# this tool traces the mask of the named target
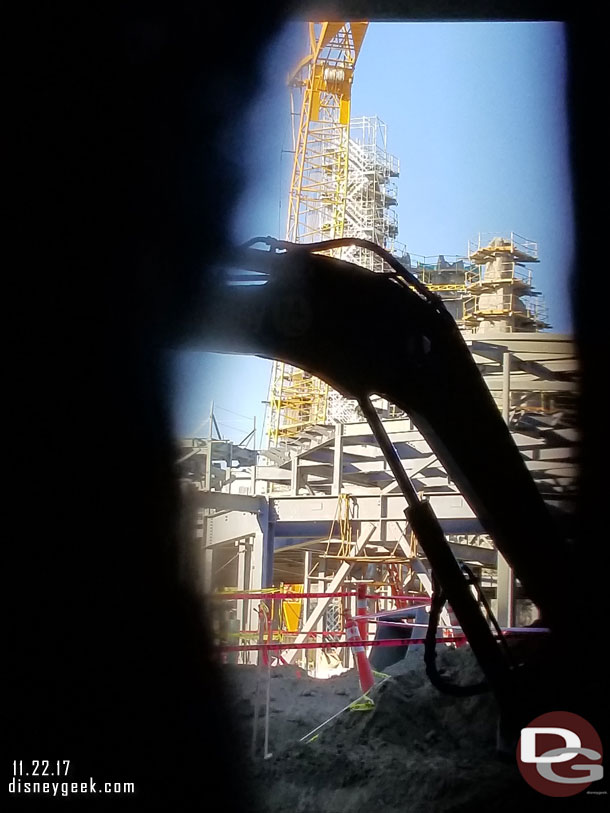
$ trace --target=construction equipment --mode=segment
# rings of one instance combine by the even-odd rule
[[[440,594],[448,601],[464,631],[487,679],[506,714],[513,717],[514,703],[529,690],[515,691],[515,680],[523,681],[524,669],[516,669],[496,637],[467,576],[452,553],[429,503],[418,497],[370,399],[379,394],[406,412],[418,427],[521,582],[526,595],[539,607],[544,624],[554,631],[569,629],[570,616],[559,590],[568,550],[546,507],[454,321],[440,299],[387,252],[364,240],[359,245],[382,254],[392,272],[374,273],[321,253],[351,242],[349,237],[305,246],[258,237],[221,260],[228,271],[224,283],[219,283],[212,306],[202,314],[201,345],[209,350],[260,355],[294,365],[322,379],[345,396],[357,400],[407,501],[406,516],[431,566]],[[339,298],[345,305],[338,313],[333,305]],[[252,248],[259,243],[267,243],[268,250]]]
[[[350,139],[351,93],[355,67],[368,26],[368,22],[309,22],[309,52],[298,64],[289,78],[293,124],[294,157],[290,184],[286,238],[294,243],[308,243],[342,237],[345,231]],[[272,371],[268,433],[273,446],[283,438],[290,437],[308,425],[326,422],[329,392],[327,383],[290,365],[276,361]]]

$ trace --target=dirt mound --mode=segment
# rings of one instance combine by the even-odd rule
[[[357,674],[352,670],[341,675],[324,680],[311,679],[302,669],[291,666],[271,667],[269,688],[270,702],[269,750],[274,753],[294,745],[317,725],[321,724],[360,695],[360,689]],[[241,727],[245,740],[250,748],[256,699],[257,683],[259,679],[259,743],[262,749],[263,725],[267,683],[267,669],[260,670],[255,666],[225,666],[224,670],[234,715]]]
[[[495,753],[497,707],[490,693],[468,698],[455,698],[439,693],[427,680],[421,658],[406,659],[388,669],[389,678],[381,679],[371,693],[376,705],[369,711],[344,711],[310,739],[300,744],[299,739],[360,695],[356,673],[352,672],[324,681],[316,680],[290,666],[271,669],[269,749],[273,755],[264,761],[261,747],[252,765],[252,777],[260,809],[269,813],[290,810],[294,813],[359,813],[371,804],[378,811],[420,813],[454,813],[484,809],[506,810],[523,799],[540,805],[541,797],[532,800],[515,766],[499,760]],[[236,711],[242,719],[245,746],[250,747],[257,667],[230,667],[227,671]],[[448,679],[463,683],[479,682],[481,675],[468,647],[439,652],[438,667]],[[263,703],[267,684],[263,681],[260,697]]]

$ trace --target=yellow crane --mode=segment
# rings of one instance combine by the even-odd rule
[[[344,232],[349,160],[349,133],[351,109],[351,92],[355,67],[369,22],[309,22],[309,52],[296,67],[290,77],[294,156],[289,197],[286,240],[305,243],[342,237]],[[271,378],[269,436],[271,446],[277,445],[281,438],[295,435],[301,428],[326,421],[328,385],[307,373],[280,362],[274,362]]]

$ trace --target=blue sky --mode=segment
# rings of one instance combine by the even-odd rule
[[[377,115],[388,125],[388,149],[400,159],[399,198],[399,238],[413,254],[465,255],[468,239],[481,232],[517,233],[538,242],[541,262],[533,268],[536,286],[545,296],[554,332],[570,332],[571,322],[567,288],[573,253],[573,226],[568,151],[568,124],[565,101],[566,59],[563,25],[559,23],[376,23],[369,26],[356,69],[352,101],[352,116]],[[281,152],[292,148],[286,74],[305,52],[304,24],[294,22],[280,35],[268,56],[260,92],[248,115],[242,160],[246,181],[232,224],[236,242],[259,234],[284,237],[291,154]],[[226,436],[238,442],[253,425],[231,413],[257,417],[259,444],[271,363],[259,359],[188,352],[177,355],[174,380],[175,432],[187,436],[207,419],[211,400],[219,407],[217,417]]]

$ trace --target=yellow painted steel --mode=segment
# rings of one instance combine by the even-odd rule
[[[320,558],[331,558],[346,559],[350,556],[352,549],[352,532],[353,508],[351,500],[351,495],[344,493],[339,494],[335,513],[326,543],[326,550],[324,554],[320,554]],[[331,545],[334,545],[336,541],[340,542],[338,552],[331,554]],[[334,532],[336,524],[339,528],[339,539],[336,540]]]
[[[303,599],[283,599],[282,603],[283,625],[286,631],[290,633],[295,633],[298,631],[302,608]],[[284,584],[283,587],[288,591],[299,593],[303,593],[303,583],[299,584]]]
[[[336,238],[343,236],[347,190],[349,126],[351,107],[351,90],[355,66],[368,25],[368,22],[323,22],[309,24],[310,53],[300,64],[290,78],[293,95],[293,109],[300,109],[299,120],[294,139],[295,154],[291,181],[286,234],[288,240],[295,242],[313,242],[325,237]]]
[[[348,177],[351,92],[355,67],[368,25],[366,21],[309,23],[309,54],[300,61],[289,78],[292,95],[294,156],[289,195],[286,238],[292,242],[305,243],[342,237],[344,233]],[[270,418],[268,432],[270,445],[278,445],[282,438],[294,436],[305,427],[326,422],[329,389],[327,384],[291,366],[274,361],[270,394]],[[330,253],[341,256],[339,250]]]
[[[465,284],[430,284],[426,283],[427,288],[432,291],[455,291],[464,292],[467,290]]]

